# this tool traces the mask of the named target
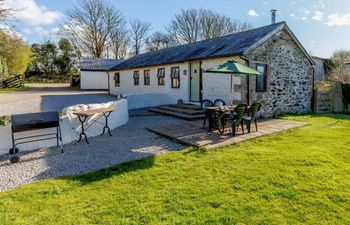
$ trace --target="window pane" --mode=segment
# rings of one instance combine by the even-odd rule
[[[115,86],[120,86],[120,74],[119,73],[115,73],[114,76]]]
[[[258,75],[256,78],[256,90],[259,91],[265,91],[266,87],[266,83],[265,85],[266,79],[266,65],[257,65],[256,70],[257,68],[257,72],[258,71],[263,75]]]

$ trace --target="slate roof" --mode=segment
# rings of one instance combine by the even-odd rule
[[[122,62],[122,60],[111,59],[93,58],[83,58],[80,62],[80,67],[81,71],[107,71],[113,67],[114,67]]]
[[[183,62],[187,61],[228,56],[236,55],[240,55],[250,47],[281,26],[286,22],[282,22],[246,31],[233,34],[211,39],[165,49],[138,55],[126,60],[110,69],[111,70],[121,70],[166,64]]]

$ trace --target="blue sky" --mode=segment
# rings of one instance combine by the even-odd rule
[[[323,57],[328,57],[337,49],[350,49],[350,0],[248,0],[140,0],[108,0],[127,18],[137,18],[152,24],[153,31],[162,30],[168,24],[172,17],[182,9],[195,8],[204,8],[213,10],[230,16],[236,18],[249,21],[255,27],[266,25],[270,23],[270,9],[275,8],[278,10],[277,21],[286,21],[290,27],[307,50],[311,51],[312,54]],[[58,38],[64,17],[64,12],[78,2],[78,0],[8,0],[8,5],[22,10],[16,13],[17,20],[16,25],[19,33],[29,42],[42,42],[48,40],[56,40]]]

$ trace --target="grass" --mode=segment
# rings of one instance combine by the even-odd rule
[[[23,186],[11,191],[0,193],[0,223],[5,224],[350,224],[350,116],[342,115],[309,115],[285,117],[289,120],[308,121],[310,125],[235,145],[206,151],[199,151],[191,148],[134,162],[127,163],[86,175],[46,180]]]
[[[0,88],[0,94],[3,93],[7,93],[20,92],[25,91],[29,89],[28,87],[24,86],[25,87],[13,88]]]
[[[73,91],[81,91],[80,87],[67,87],[68,90]]]

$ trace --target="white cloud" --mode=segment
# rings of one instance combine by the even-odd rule
[[[257,12],[254,10],[252,9],[248,11],[248,15],[254,17],[258,17],[259,16]]]
[[[62,37],[63,33],[61,29],[57,27],[52,28],[50,29],[46,29],[40,26],[35,26],[37,27],[30,28],[26,28],[21,31],[27,36],[33,36],[38,37],[42,39],[42,41],[48,41],[46,40],[54,41],[54,42],[59,40]]]
[[[318,21],[321,21],[323,19],[324,15],[324,13],[320,11],[316,11],[314,16],[311,18]]]
[[[42,5],[38,5],[35,1],[36,0],[9,0],[4,3],[5,7],[12,8],[16,10],[13,14],[14,14],[15,19],[23,23],[31,25],[46,25],[55,23],[56,21],[60,19],[61,15],[61,13],[57,11],[49,11],[46,7]]]
[[[350,25],[350,12],[342,15],[337,14],[339,13],[330,14],[326,23],[329,26],[337,26]]]
[[[317,42],[315,40],[311,40],[310,42],[311,44],[315,44]]]
[[[302,18],[301,16],[301,20],[305,20],[303,21],[307,20],[307,17],[303,16]]]

